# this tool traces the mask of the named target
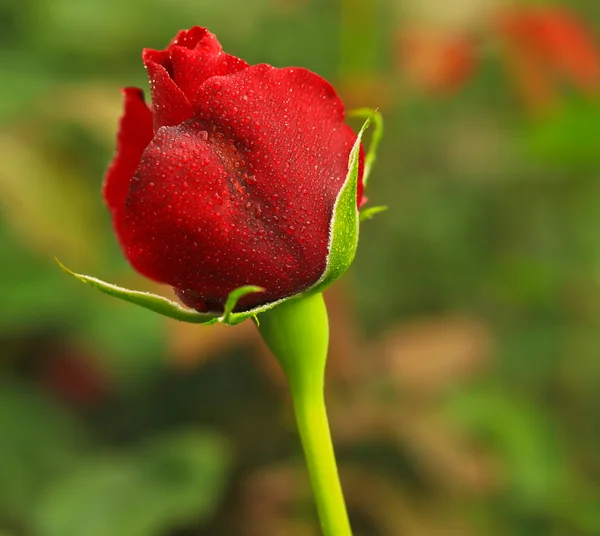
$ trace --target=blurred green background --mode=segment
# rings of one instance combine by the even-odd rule
[[[216,33],[226,50],[253,63],[306,66],[332,81],[349,107],[379,106],[387,126],[368,193],[372,205],[387,204],[391,209],[363,225],[358,257],[351,271],[327,294],[333,328],[327,399],[355,536],[503,535],[600,536],[600,162],[600,4],[595,0],[558,3],[493,0],[104,0],[4,0],[0,5],[0,299],[0,536],[315,536],[319,533],[286,391],[279,371],[249,323],[233,328],[184,326],[101,295],[67,277],[52,262],[55,255],[73,269],[130,287],[170,293],[137,276],[121,257],[99,189],[112,154],[123,86],[148,87],[140,56],[142,47],[164,48],[178,30],[199,24]]]

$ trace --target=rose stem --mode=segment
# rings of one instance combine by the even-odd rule
[[[321,525],[324,536],[352,536],[339,476],[326,411],[324,393],[324,381],[329,337],[328,316],[322,294],[314,294],[286,302],[260,315],[259,332],[280,363],[287,378],[292,396],[294,410]]]

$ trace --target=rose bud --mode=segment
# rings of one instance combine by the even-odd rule
[[[183,303],[200,312],[221,312],[231,291],[245,285],[256,285],[265,290],[241,296],[235,311],[244,311],[311,290],[327,269],[334,207],[349,172],[349,156],[358,136],[344,122],[344,106],[329,82],[303,68],[277,68],[264,64],[251,66],[242,60],[223,52],[215,36],[203,28],[197,27],[180,32],[165,50],[144,50],[143,59],[150,81],[152,107],[146,105],[141,89],[124,89],[124,112],[118,133],[116,154],[105,178],[103,191],[122,250],[133,267],[144,276],[172,286]],[[360,147],[356,202],[360,206],[363,194],[363,151]]]

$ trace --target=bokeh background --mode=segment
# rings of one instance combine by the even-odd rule
[[[53,264],[55,255],[73,269],[133,288],[165,292],[135,274],[121,257],[99,194],[102,177],[112,154],[123,86],[148,87],[140,57],[142,47],[164,48],[178,30],[197,24],[210,27],[228,51],[253,63],[306,66],[332,81],[349,107],[378,106],[384,116],[386,132],[369,188],[370,203],[391,208],[362,226],[358,258],[350,272],[328,294],[333,338],[328,374],[328,404],[355,536],[591,536],[600,534],[600,5],[598,0],[543,1],[473,0],[3,0],[0,15],[0,536],[315,536],[319,534],[289,402],[280,372],[249,322],[235,328],[184,326],[99,294],[69,278]]]

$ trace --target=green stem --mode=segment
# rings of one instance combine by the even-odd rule
[[[343,494],[339,479],[335,456],[327,417],[323,390],[317,388],[313,391],[290,385],[297,423],[308,468],[311,483],[324,536],[351,536],[351,530],[348,518]]]
[[[296,419],[308,468],[312,488],[322,529],[324,536],[351,536],[351,530],[338,473],[325,406],[324,393],[324,379],[329,337],[327,311],[321,293],[286,302],[260,316],[260,331],[263,338],[282,366],[290,387]]]

